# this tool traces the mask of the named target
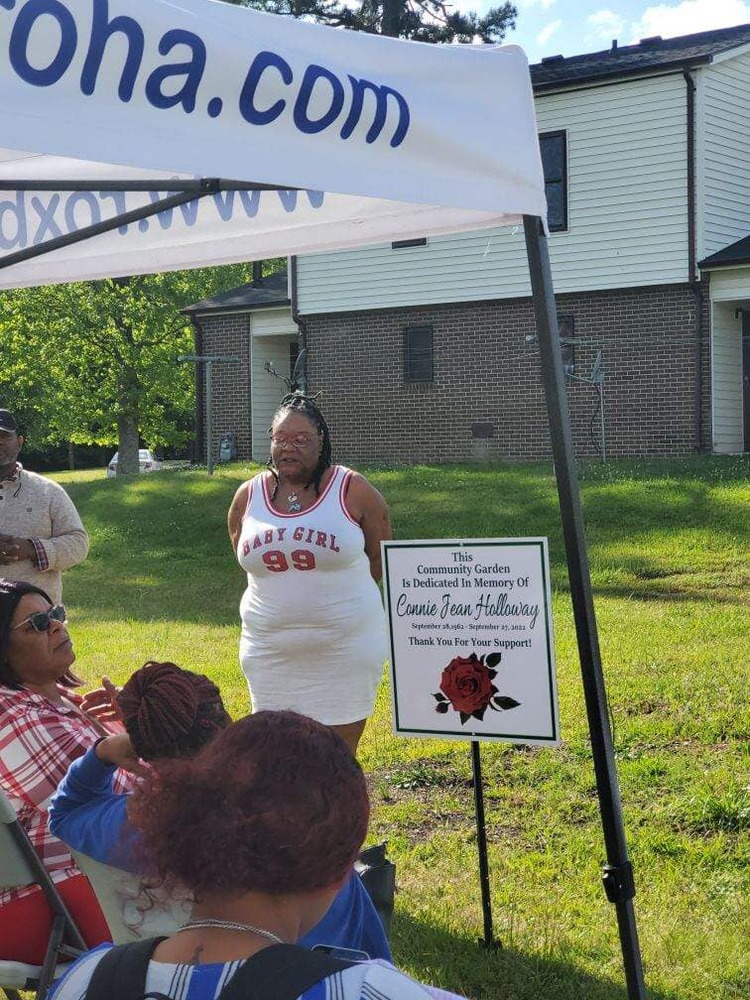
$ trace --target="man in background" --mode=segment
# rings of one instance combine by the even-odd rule
[[[88,552],[88,537],[75,507],[63,488],[49,478],[25,470],[17,459],[24,442],[12,413],[0,408],[0,577],[26,581],[48,592],[54,605],[62,600],[62,571],[84,561]]]

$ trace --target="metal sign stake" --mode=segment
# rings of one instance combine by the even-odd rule
[[[488,949],[495,949],[500,947],[500,943],[494,937],[489,875],[483,792],[483,782],[481,769],[480,742],[476,740],[471,740],[471,753],[478,850],[480,880],[484,935],[479,944]]]

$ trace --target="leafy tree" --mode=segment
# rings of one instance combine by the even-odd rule
[[[483,15],[459,11],[441,0],[360,0],[352,5],[340,0],[224,0],[235,5],[250,7],[267,12],[316,21],[331,26],[431,43],[446,42],[475,42],[496,43],[502,41],[508,31],[515,27],[517,8],[510,0],[490,9]]]
[[[192,353],[193,339],[190,323],[178,312],[183,306],[249,280],[250,264],[9,291],[0,296],[0,403],[17,411],[35,440],[49,443],[118,444],[118,472],[138,472],[138,440],[142,437],[152,446],[178,444],[191,437],[190,420],[194,410],[194,367],[177,363],[179,353]]]
[[[137,472],[139,436],[153,445],[180,443],[191,435],[185,430],[194,409],[194,374],[191,367],[177,365],[177,355],[192,350],[190,326],[179,314],[180,307],[250,279],[249,265],[234,266],[12,291],[0,296],[0,404],[15,409],[37,443],[119,444],[118,472]],[[460,12],[440,0],[356,0],[352,6],[343,0],[224,0],[229,3],[343,28],[431,43],[474,42],[497,43],[514,27],[518,9],[508,0],[482,14]]]

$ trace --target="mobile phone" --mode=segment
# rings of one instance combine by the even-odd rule
[[[329,955],[334,958],[355,962],[370,961],[370,957],[365,951],[324,944],[315,944],[311,950],[317,952]]]

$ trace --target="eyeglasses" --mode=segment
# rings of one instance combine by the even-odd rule
[[[67,612],[64,605],[60,604],[52,607],[47,610],[33,613],[17,625],[13,626],[11,630],[16,630],[27,624],[31,625],[34,631],[41,633],[48,632],[53,621],[64,625],[67,621]]]
[[[301,433],[290,437],[282,435],[271,434],[271,441],[274,446],[281,448],[291,447],[300,449],[308,446],[313,439],[312,435]]]

